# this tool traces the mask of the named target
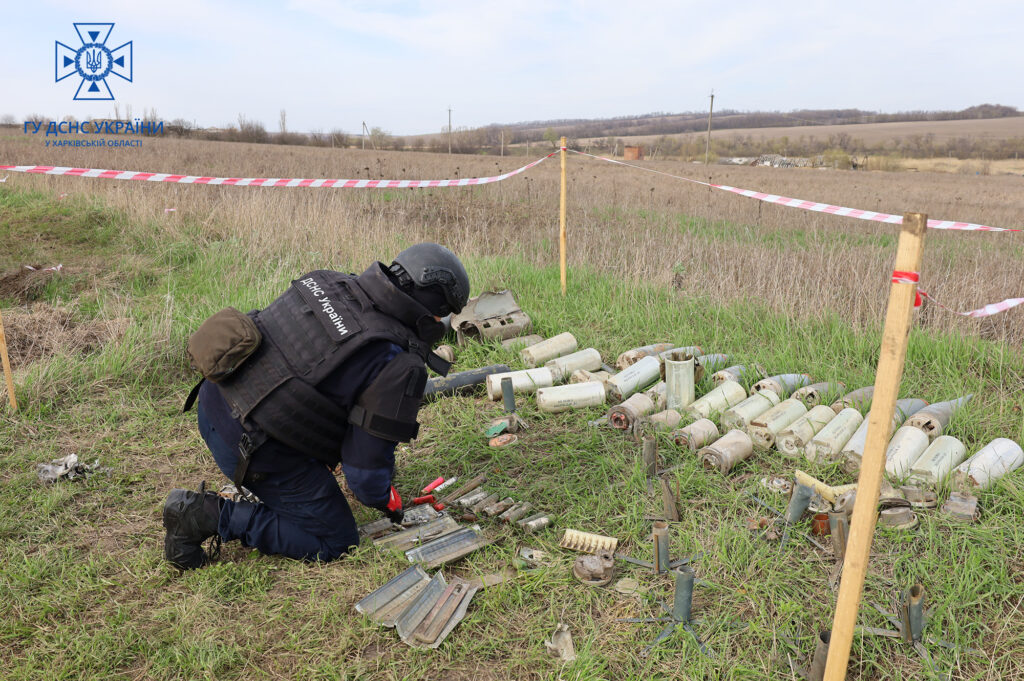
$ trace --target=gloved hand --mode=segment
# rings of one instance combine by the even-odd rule
[[[400,524],[404,517],[403,507],[401,498],[392,484],[390,489],[388,503],[379,509],[387,516],[393,523]]]

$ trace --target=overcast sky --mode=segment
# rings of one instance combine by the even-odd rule
[[[922,109],[959,109],[986,102],[1024,107],[1024,3],[1019,0],[913,0],[706,2],[548,2],[536,1],[332,2],[327,0],[122,2],[40,1],[5,3],[0,24],[2,63],[0,114],[13,114],[19,121],[34,112],[56,117],[112,116],[113,104],[71,101],[80,78],[54,82],[55,40],[80,47],[73,22],[116,22],[107,46],[134,41],[134,83],[108,78],[118,105],[131,104],[135,115],[152,106],[163,120],[186,118],[206,127],[229,124],[243,114],[277,130],[279,110],[287,109],[290,130],[360,130],[362,121],[397,134],[436,132],[445,127],[450,104],[455,127],[533,120],[706,110],[709,92],[714,88],[716,109],[787,111],[802,108],[856,108],[889,112]]]

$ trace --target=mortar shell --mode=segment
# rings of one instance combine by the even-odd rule
[[[839,383],[820,382],[799,388],[793,392],[792,397],[801,400],[809,407],[820,405],[828,398],[834,395],[841,395],[845,390],[845,384]]]
[[[885,470],[890,479],[901,482],[907,475],[913,465],[929,446],[929,437],[922,430],[909,426],[902,426],[894,434],[886,450],[886,457]]]
[[[575,370],[586,370],[590,371],[600,369],[602,361],[599,351],[593,348],[587,348],[547,361],[544,366],[550,369],[555,382],[560,382],[567,379]]]
[[[706,469],[715,468],[723,474],[727,474],[736,464],[750,457],[753,451],[753,444],[750,436],[742,430],[735,429],[728,432],[712,444],[701,449],[697,454]]]
[[[920,429],[928,435],[930,439],[934,439],[941,435],[950,422],[954,413],[974,396],[970,394],[954,400],[936,403],[927,406],[912,415],[906,420],[905,424]]]
[[[609,399],[620,402],[626,399],[641,389],[656,381],[660,374],[660,363],[656,357],[644,357],[616,375],[610,377],[605,383]]]
[[[564,332],[541,342],[530,346],[520,351],[520,357],[527,366],[532,368],[540,366],[550,360],[567,355],[576,351],[578,347],[577,339],[570,332]]]
[[[656,412],[666,409],[666,399],[667,385],[664,381],[660,381],[644,392],[654,403]]]
[[[666,387],[666,409],[678,410],[689,405],[695,400],[694,373],[695,360],[692,355],[676,351],[672,351],[665,357],[664,372]]]
[[[616,361],[616,367],[622,371],[645,357],[654,356],[657,360],[657,355],[675,348],[674,343],[657,343],[634,348],[626,351],[619,355]]]
[[[739,383],[749,377],[760,377],[764,375],[762,370],[757,365],[733,365],[713,373],[711,377],[716,386],[728,381],[733,381]]]
[[[750,425],[751,421],[781,402],[779,395],[770,389],[764,389],[753,394],[737,405],[729,409],[721,415],[720,423],[724,431],[736,429],[744,430]]]
[[[953,484],[959,488],[968,487],[984,489],[1003,476],[1021,466],[1024,461],[1024,450],[1015,442],[1006,438],[996,438],[968,459],[960,464],[953,472]]]
[[[576,370],[571,374],[569,382],[572,384],[591,382],[603,382],[610,378],[611,374],[605,371]]]
[[[553,374],[548,368],[537,368],[490,375],[486,377],[486,386],[489,399],[495,401],[502,399],[501,379],[506,378],[511,378],[514,393],[534,393],[540,388],[553,386]]]
[[[685,412],[690,414],[697,418],[707,418],[713,413],[721,413],[738,404],[747,397],[745,389],[737,381],[726,381],[696,400],[685,408]]]
[[[508,350],[521,350],[541,342],[543,341],[543,337],[537,334],[530,334],[530,335],[514,337],[501,341],[502,347]]]
[[[832,463],[837,459],[844,446],[865,420],[859,410],[852,407],[848,407],[843,409],[825,425],[819,431],[805,448],[805,456],[809,461],[821,463]]]
[[[673,409],[666,410],[652,414],[648,419],[656,430],[671,430],[676,428],[682,419],[682,415],[677,411]]]
[[[763,413],[751,421],[748,431],[755,445],[769,450],[775,445],[778,434],[784,429],[807,413],[807,407],[799,399],[791,398],[781,402]]]
[[[874,390],[874,386],[867,386],[851,391],[830,406],[837,414],[844,409],[850,407],[857,409],[861,414],[866,413],[872,402]]]
[[[791,457],[798,457],[802,455],[806,446],[822,428],[834,418],[837,414],[828,406],[820,404],[809,409],[806,414],[784,429],[776,437],[776,448],[782,453]]]
[[[702,376],[708,375],[718,371],[726,367],[730,357],[726,354],[716,353],[714,354],[708,354],[698,355],[695,359],[698,379]]]
[[[594,382],[589,382],[541,388],[537,391],[536,398],[537,407],[542,411],[552,413],[562,412],[568,410],[602,405],[605,401],[605,388],[602,383]]]
[[[691,451],[695,451],[712,443],[719,438],[719,431],[715,423],[709,419],[704,418],[676,431],[671,435],[678,446]]]
[[[967,457],[966,447],[961,441],[954,437],[946,435],[940,435],[934,439],[918,460],[911,466],[909,481],[923,486],[935,488],[944,481],[949,473]]]
[[[780,397],[785,397],[791,394],[796,389],[809,385],[811,382],[811,377],[806,374],[791,373],[772,376],[762,379],[753,385],[750,392],[751,395],[764,390],[770,390],[776,393]]]
[[[622,430],[630,428],[639,418],[654,411],[655,407],[654,401],[644,393],[636,393],[622,403],[611,408],[608,413],[609,422],[614,428]]]

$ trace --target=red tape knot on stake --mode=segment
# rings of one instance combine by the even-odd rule
[[[915,272],[901,271],[893,271],[891,282],[894,283],[898,283],[917,284],[919,281],[919,273]],[[915,290],[915,298],[914,307],[920,307],[922,303],[922,296],[920,290]]]

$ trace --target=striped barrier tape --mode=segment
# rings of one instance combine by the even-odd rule
[[[425,188],[481,185],[503,181],[530,169],[559,152],[555,151],[522,167],[501,175],[488,177],[436,180],[387,180],[268,178],[247,178],[180,175],[173,174],[66,167],[0,165],[0,169],[23,173],[125,180],[187,184],[276,187],[381,188]]]
[[[665,176],[695,184],[725,191],[766,202],[805,210],[892,224],[902,224],[902,216],[882,213],[798,199],[706,182],[673,174],[575,150],[569,150],[576,154]],[[1020,232],[1024,230],[1019,229],[996,227],[972,223],[942,220],[928,220],[927,227],[934,229],[1003,232]]]
[[[986,305],[984,307],[966,312],[960,312],[945,305],[936,300],[926,292],[917,287],[915,295],[914,307],[920,307],[925,298],[942,309],[955,314],[967,317],[976,318],[988,317],[1013,308],[1024,303],[1024,298],[1012,298]],[[894,283],[907,283],[917,285],[920,280],[919,272],[894,271],[890,280]]]

